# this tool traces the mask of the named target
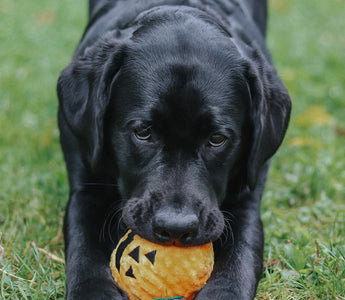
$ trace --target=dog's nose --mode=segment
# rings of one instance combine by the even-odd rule
[[[161,243],[168,244],[172,244],[180,246],[187,245],[191,243],[197,235],[199,226],[199,221],[197,215],[191,213],[185,214],[181,214],[169,211],[163,211],[157,213],[154,217],[152,222],[153,228],[153,233],[156,239]]]

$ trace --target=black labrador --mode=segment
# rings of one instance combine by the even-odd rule
[[[270,159],[282,142],[288,125],[291,104],[287,90],[277,74],[265,44],[267,0],[90,0],[90,20],[72,61],[62,72],[58,82],[59,111],[58,115],[61,141],[68,172],[70,192],[64,228],[66,251],[67,299],[128,299],[125,293],[118,288],[112,278],[109,266],[110,255],[120,237],[130,228],[136,233],[151,241],[169,245],[190,246],[213,242],[215,251],[215,266],[210,279],[195,299],[227,300],[232,299],[253,299],[262,271],[263,247],[263,231],[260,216],[260,200],[263,192]]]

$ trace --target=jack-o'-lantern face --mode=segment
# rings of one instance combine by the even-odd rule
[[[131,300],[150,300],[158,298],[187,299],[192,299],[207,281],[212,270],[214,261],[212,243],[200,246],[184,248],[173,246],[165,246],[152,243],[129,231],[120,241],[112,255],[110,265],[114,279],[118,283],[119,287],[126,291]]]

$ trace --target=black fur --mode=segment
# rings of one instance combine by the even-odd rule
[[[281,143],[288,125],[291,104],[288,93],[273,67],[265,42],[267,4],[265,0],[229,1],[192,0],[114,1],[90,1],[90,22],[71,62],[62,72],[58,82],[59,110],[59,125],[63,150],[68,172],[70,194],[65,220],[67,299],[127,299],[126,294],[117,287],[113,280],[108,266],[111,252],[119,239],[129,227],[145,238],[154,242],[187,246],[213,242],[216,254],[214,270],[208,282],[194,299],[253,299],[262,270],[263,232],[260,217],[260,203],[271,158]]]

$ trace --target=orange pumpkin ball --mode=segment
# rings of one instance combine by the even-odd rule
[[[114,278],[120,288],[127,292],[130,300],[175,299],[182,299],[191,300],[204,285],[209,278],[213,268],[214,260],[213,247],[211,243],[200,246],[186,247],[166,246],[153,243],[140,237],[129,230],[119,242],[111,256],[110,267]]]

